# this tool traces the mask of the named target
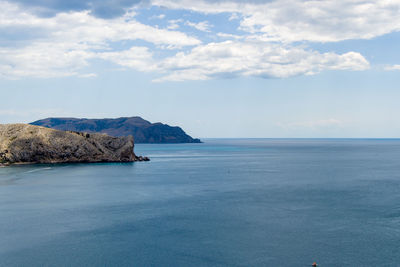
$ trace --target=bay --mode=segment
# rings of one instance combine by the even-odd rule
[[[400,240],[400,140],[392,139],[206,139],[204,144],[176,144],[170,145],[140,144],[135,146],[136,154],[150,156],[151,162],[93,164],[28,165],[0,168],[0,266],[309,266],[315,261],[321,266],[396,266],[400,260],[399,246]]]

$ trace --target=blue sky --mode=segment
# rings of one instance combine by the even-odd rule
[[[1,94],[0,123],[28,122],[47,117],[79,117],[94,118],[132,116],[141,116],[147,120],[181,126],[194,137],[400,137],[399,101],[400,67],[400,1],[367,1],[363,0],[319,1],[289,0],[262,1],[152,0],[147,1],[131,0],[79,1],[18,0],[14,1],[0,1],[0,86]]]

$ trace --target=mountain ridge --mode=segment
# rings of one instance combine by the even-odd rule
[[[105,133],[109,135],[118,137],[131,135],[134,136],[135,143],[201,143],[200,139],[195,139],[188,135],[179,126],[171,126],[160,122],[152,123],[138,116],[132,117],[108,118],[99,119],[79,118],[68,117],[61,118],[48,118],[35,121],[29,124],[61,130],[95,133]]]

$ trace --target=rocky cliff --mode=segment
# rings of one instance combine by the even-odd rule
[[[201,143],[200,139],[194,139],[188,135],[179,127],[175,127],[160,123],[152,123],[139,117],[123,117],[125,118],[107,119],[89,119],[67,118],[49,118],[32,122],[31,124],[60,130],[79,131],[94,133],[105,133],[112,136],[125,136],[132,135],[135,139],[135,143]]]
[[[43,127],[26,124],[10,124],[0,125],[0,164],[27,163],[58,163],[81,162],[130,162],[140,159],[133,153],[134,141],[132,136],[124,137],[112,137],[105,134],[94,134],[55,130]]]

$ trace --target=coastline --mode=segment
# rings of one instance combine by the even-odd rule
[[[5,163],[0,163],[0,168],[15,166],[34,165],[39,165],[44,164],[48,165],[67,164],[86,164],[107,163],[124,163],[128,164],[129,163],[150,161],[150,158],[141,156],[138,157],[134,159],[136,160],[128,161],[69,161],[71,162],[65,161],[45,162],[25,162]]]

